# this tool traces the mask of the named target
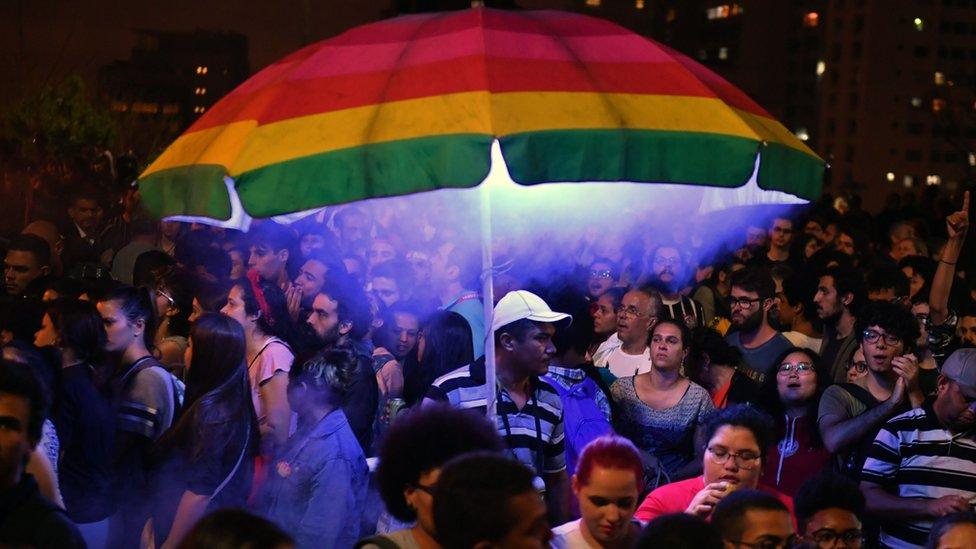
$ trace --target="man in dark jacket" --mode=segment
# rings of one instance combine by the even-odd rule
[[[63,510],[43,497],[34,478],[23,470],[30,455],[40,440],[46,405],[39,383],[25,366],[3,361],[0,365],[0,427],[0,488],[0,546],[19,546],[43,548],[84,548],[85,544],[76,527],[68,518]]]

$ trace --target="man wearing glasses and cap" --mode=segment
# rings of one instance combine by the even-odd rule
[[[495,420],[499,433],[505,440],[511,456],[534,470],[544,486],[550,522],[557,525],[566,521],[568,508],[568,484],[564,451],[563,407],[558,392],[539,377],[547,374],[550,361],[556,351],[552,340],[557,323],[573,321],[570,315],[553,311],[541,298],[527,291],[519,290],[507,293],[495,306],[492,323],[495,342],[497,413]],[[435,379],[424,402],[448,402],[454,407],[485,412],[487,404],[487,388],[484,356],[472,363]]]
[[[976,349],[959,349],[947,359],[938,378],[937,397],[919,407],[890,419],[879,432],[862,470],[861,487],[866,497],[868,510],[888,521],[882,523],[880,540],[885,547],[900,548],[924,547],[934,519],[954,512],[969,511],[976,494],[976,440],[973,435],[976,419]]]

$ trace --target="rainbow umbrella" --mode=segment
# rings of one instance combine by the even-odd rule
[[[160,217],[200,216],[227,226],[246,226],[248,219],[276,216],[354,200],[479,185],[490,171],[492,141],[497,141],[512,181],[525,185],[552,182],[652,182],[739,189],[751,178],[760,189],[780,191],[804,200],[819,197],[824,163],[808,147],[734,86],[681,53],[604,20],[565,12],[502,11],[475,7],[471,10],[406,16],[366,25],[307,47],[263,69],[213,106],[160,156],[139,178],[144,205]],[[762,201],[764,194],[753,192],[738,201]]]
[[[156,215],[246,229],[251,218],[280,217],[332,204],[441,189],[476,187],[494,170],[525,186],[551,182],[637,182],[694,185],[710,191],[701,198],[714,209],[744,204],[801,202],[819,197],[824,162],[744,93],[686,56],[604,20],[562,12],[501,11],[477,8],[464,11],[406,16],[363,26],[307,47],[263,69],[224,98],[177,139],[139,178],[143,204]],[[484,245],[486,325],[491,326],[491,256]],[[493,339],[489,333],[485,347],[488,384],[495,382]],[[482,234],[490,242],[490,215],[482,213]],[[494,414],[493,391],[489,391],[488,413]],[[481,205],[487,210],[487,190]]]

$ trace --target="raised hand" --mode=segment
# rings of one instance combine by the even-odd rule
[[[969,205],[970,195],[969,191],[964,191],[963,204],[961,210],[950,214],[946,219],[947,230],[949,238],[957,238],[965,235],[968,228],[969,220]]]

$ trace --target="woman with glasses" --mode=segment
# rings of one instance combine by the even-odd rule
[[[829,376],[825,371],[817,354],[807,349],[794,347],[781,354],[775,361],[772,370],[776,374],[767,376],[760,390],[760,405],[774,420],[774,443],[767,449],[763,472],[767,483],[788,495],[794,495],[802,483],[813,474],[828,467],[830,463],[830,455],[823,446],[817,427],[817,411],[820,398],[829,383]]]
[[[671,478],[685,478],[697,472],[694,443],[696,431],[715,407],[707,390],[689,379],[686,364],[692,341],[691,331],[683,322],[674,320],[660,320],[652,329],[649,344],[652,367],[648,372],[618,379],[611,385],[611,396],[618,406],[616,428],[619,433],[633,441],[638,448],[653,455]]]
[[[182,379],[184,366],[184,356],[188,343],[190,324],[189,318],[193,311],[193,307],[195,280],[189,272],[176,268],[170,268],[156,274],[153,289],[154,302],[158,324],[154,337],[154,355],[172,373]]]
[[[847,383],[855,383],[867,376],[867,363],[864,357],[863,351],[859,346],[855,351],[851,357],[851,359],[846,366],[847,378],[846,376]]]
[[[784,503],[792,514],[792,498],[772,488],[759,483],[765,457],[764,449],[769,447],[772,439],[770,418],[752,406],[739,405],[719,410],[710,416],[704,427],[704,455],[702,459],[703,475],[661,486],[650,493],[639,506],[634,518],[645,522],[665,514],[683,512],[706,518],[710,516],[716,505],[729,494],[739,489],[758,489],[771,494]]]

